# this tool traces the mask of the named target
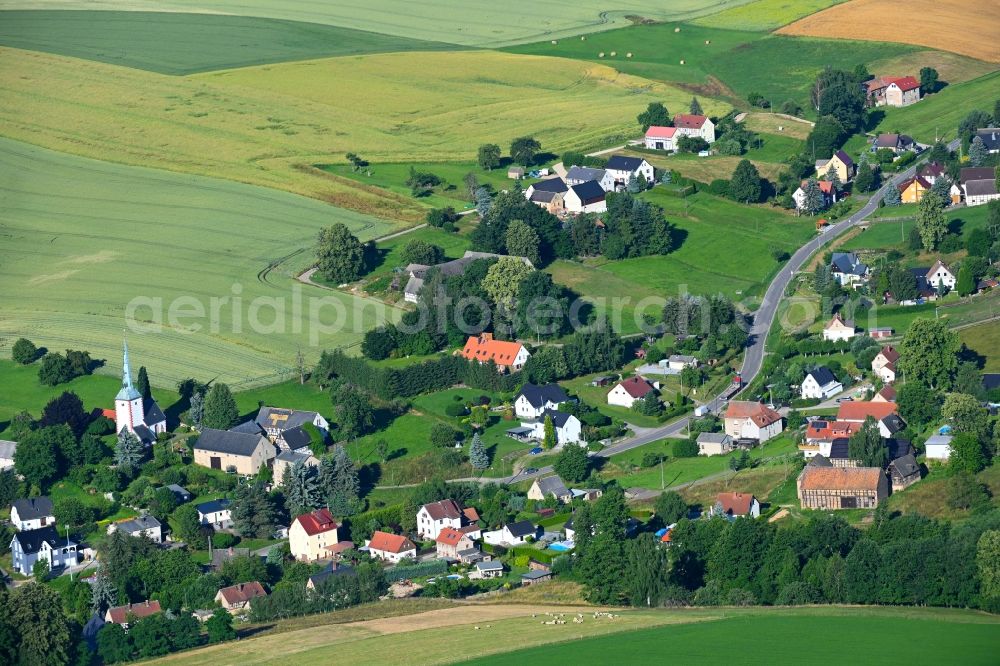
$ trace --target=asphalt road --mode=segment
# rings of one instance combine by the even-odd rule
[[[797,250],[770,283],[759,307],[755,313],[741,371],[744,384],[751,384],[760,372],[766,351],[765,347],[767,335],[773,325],[781,299],[794,276],[818,250],[860,223],[876,210],[888,187],[893,186],[912,176],[924,160],[920,159],[908,169],[885,183],[869,200],[865,206],[849,218],[829,226],[825,232],[818,235]],[[636,448],[660,439],[676,436],[685,429],[691,413],[656,428],[636,430],[634,435],[607,447],[595,455],[605,458]],[[496,482],[510,483],[533,479],[553,472],[552,466],[545,466],[530,474],[522,472],[509,477],[489,480]],[[721,394],[706,403],[713,413],[718,413],[726,401]],[[947,144],[950,151],[958,148],[958,139]]]

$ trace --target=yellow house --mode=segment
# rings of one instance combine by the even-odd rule
[[[842,150],[837,150],[830,160],[817,160],[815,164],[817,177],[825,177],[835,171],[841,183],[847,183],[853,176],[855,172],[855,164],[851,158]]]
[[[194,445],[194,463],[213,469],[228,471],[246,476],[254,475],[276,456],[276,448],[266,437],[260,434],[243,433],[205,428]]]
[[[898,185],[902,203],[919,203],[925,192],[932,188],[932,184],[919,175],[904,181]]]
[[[290,551],[296,560],[312,561],[331,557],[332,553],[327,547],[338,544],[338,525],[328,508],[323,508],[295,517],[288,531]]]

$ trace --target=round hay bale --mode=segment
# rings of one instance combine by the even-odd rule
[[[629,52],[626,54],[626,58],[632,58],[633,53]]]
[[[600,52],[598,57],[600,58],[604,58],[605,57],[605,53],[604,52]]]
[[[611,57],[615,57],[617,55],[615,50],[609,53]]]
[[[551,40],[551,44],[555,45],[559,43],[558,42],[557,40]]]
[[[711,40],[705,40],[705,44],[707,45],[711,44]]]
[[[681,30],[681,28],[679,27],[675,27],[674,31],[675,33],[679,33]]]
[[[585,41],[586,40],[586,36],[581,36],[581,41]]]
[[[686,63],[687,62],[683,59],[680,60],[680,65],[685,65]]]

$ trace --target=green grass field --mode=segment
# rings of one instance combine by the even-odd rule
[[[215,379],[235,384],[280,380],[300,348],[311,364],[322,348],[355,344],[375,320],[374,302],[293,282],[292,275],[310,262],[310,248],[319,227],[341,221],[363,238],[373,238],[391,228],[387,223],[282,192],[228,182],[92,161],[2,139],[0,143],[0,191],[7,203],[0,227],[0,280],[7,286],[0,297],[0,337],[5,355],[16,338],[23,335],[53,350],[84,349],[109,362],[101,372],[118,374],[126,311],[133,299],[162,299],[136,309],[133,316],[142,326],[161,316],[160,332],[130,335],[133,364],[147,366],[154,385],[172,387],[182,378]],[[331,299],[343,309],[346,328],[337,334],[318,334],[315,347],[309,342],[310,321],[311,297]],[[240,313],[234,314],[235,301],[219,302],[216,331],[212,332],[211,299],[240,296]],[[321,326],[336,322],[335,306],[315,304]],[[284,309],[282,324],[268,302],[253,299],[275,299]],[[293,310],[293,285],[300,290],[301,308]],[[202,328],[191,334],[183,332],[192,323]],[[199,307],[205,310],[201,316],[184,315]]]
[[[693,23],[709,27],[744,30],[769,31],[791,23],[800,18],[822,10],[846,0],[755,0],[755,1],[697,19]]]
[[[985,365],[982,369],[986,372],[1000,372],[1000,324],[994,321],[959,330],[959,334],[963,343],[979,355],[985,357]],[[1000,306],[996,312],[1000,315]]]
[[[680,625],[671,625],[584,639],[558,645],[547,645],[498,654],[463,663],[494,666],[565,661],[582,664],[629,663],[651,663],[668,652],[671,660],[694,660],[701,664],[828,664],[832,662],[854,661],[872,664],[925,663],[937,660],[966,664],[994,664],[1000,629],[992,619],[968,614],[962,619],[951,617],[943,621],[930,612],[911,617],[907,611],[897,611],[898,615],[859,609],[850,614],[834,615],[819,607],[801,611],[781,611]],[[887,634],[895,638],[891,650],[884,644]]]
[[[956,137],[958,124],[971,111],[975,109],[990,113],[1000,88],[1000,71],[971,80],[948,86],[943,90],[928,97],[909,107],[885,109],[885,114],[878,126],[877,131],[891,132],[898,128],[920,141],[933,142],[937,136],[946,140]]]
[[[596,32],[630,24],[629,15],[661,20],[682,20],[700,17],[750,0],[619,0],[611,6],[597,0],[584,0],[568,4],[559,0],[542,0],[532,3],[530,11],[512,11],[508,6],[482,0],[442,0],[418,6],[404,0],[370,0],[366,2],[331,2],[309,3],[265,0],[249,3],[242,0],[88,0],[86,9],[139,10],[169,12],[195,12],[264,17],[338,26],[384,34],[473,46],[494,46]],[[2,0],[0,9],[79,9],[81,5],[71,0]]]
[[[135,11],[5,11],[0,14],[0,45],[27,50],[42,51],[167,74],[183,75],[196,72],[332,56],[454,48],[450,45],[360,31],[335,26],[241,16],[194,13],[158,13]]]

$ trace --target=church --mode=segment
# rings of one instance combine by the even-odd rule
[[[116,432],[120,433],[124,430],[134,433],[144,445],[150,446],[155,442],[157,434],[166,432],[166,417],[156,402],[150,397],[144,397],[133,385],[130,368],[127,340],[124,344],[124,355],[122,388],[118,393],[115,400]]]

